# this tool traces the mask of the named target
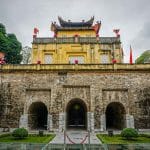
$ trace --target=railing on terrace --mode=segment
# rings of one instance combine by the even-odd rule
[[[107,44],[120,43],[120,38],[114,37],[99,37],[99,39],[95,37],[78,37],[78,41],[75,40],[75,37],[62,37],[54,38],[50,37],[52,38],[48,37],[46,38],[47,37],[43,38],[38,37],[34,39],[33,40],[33,44],[41,44],[56,43],[60,44],[67,43],[81,43],[85,44],[83,43],[90,44]]]
[[[141,70],[146,71],[150,71],[150,64],[131,64],[133,65],[127,64],[46,64],[22,64],[14,65],[6,64],[4,65],[0,65],[0,72],[5,71],[17,71],[15,70],[22,71],[27,71],[25,70],[34,71],[40,71],[38,70],[44,71],[48,71],[46,70],[53,71],[63,70],[68,71],[101,71],[118,71],[122,70],[127,71],[139,71]]]

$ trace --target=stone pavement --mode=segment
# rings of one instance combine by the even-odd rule
[[[87,144],[89,143],[88,132],[86,131],[67,131],[65,135],[67,136],[65,136],[66,138],[66,144]],[[64,144],[64,133],[57,132],[55,138],[49,143],[54,144]],[[90,144],[101,144],[101,141],[97,138],[95,133],[90,133]]]

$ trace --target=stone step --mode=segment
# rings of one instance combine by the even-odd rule
[[[66,144],[87,144],[89,143],[89,139],[88,132],[84,131],[67,131],[66,134]],[[56,144],[63,144],[64,142],[64,133],[57,132],[55,138],[49,143]],[[101,141],[97,138],[95,133],[90,133],[90,144],[101,144]]]

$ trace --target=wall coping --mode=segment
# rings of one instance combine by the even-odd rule
[[[15,71],[58,71],[62,72],[69,71],[103,71],[117,71],[146,71],[150,72],[150,64],[16,64],[6,64],[4,65],[0,65],[0,72]]]

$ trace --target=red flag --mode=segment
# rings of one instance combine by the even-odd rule
[[[130,64],[134,63],[133,62],[132,53],[132,49],[130,45]]]
[[[34,30],[34,34],[35,34],[39,33],[39,29],[35,27]]]

